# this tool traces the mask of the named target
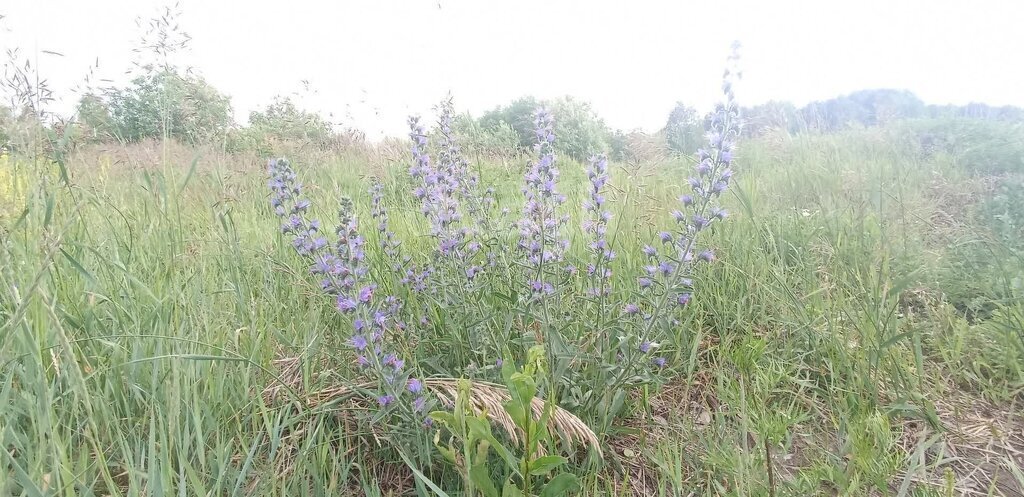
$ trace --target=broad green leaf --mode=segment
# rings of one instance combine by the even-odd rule
[[[559,497],[575,493],[581,490],[578,479],[575,475],[567,473],[563,473],[554,477],[545,485],[540,494],[540,497]]]
[[[451,413],[444,411],[433,411],[428,415],[434,420],[443,423],[449,427],[453,427],[456,426],[455,416]]]
[[[524,495],[520,489],[510,480],[505,482],[502,492],[502,497],[524,497]]]
[[[470,470],[469,474],[470,478],[476,487],[487,497],[499,497],[498,490],[491,479],[485,462],[481,462],[473,466]]]
[[[522,427],[527,424],[526,419],[526,412],[520,404],[513,400],[510,400],[504,404],[505,411],[511,418],[517,427]]]
[[[568,462],[568,460],[564,457],[556,455],[547,455],[536,459],[531,464],[530,475],[544,475],[556,468]]]

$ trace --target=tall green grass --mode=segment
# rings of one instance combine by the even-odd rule
[[[733,216],[709,238],[721,262],[704,270],[691,316],[668,347],[681,365],[670,383],[629,400],[630,416],[611,429],[608,462],[578,467],[589,494],[838,494],[955,493],[963,484],[939,458],[927,457],[958,417],[940,404],[957,399],[1006,409],[1019,407],[1024,377],[1024,306],[1021,302],[1022,244],[987,223],[983,168],[962,166],[958,150],[924,153],[915,132],[899,126],[826,135],[766,138],[744,144],[738,188],[724,201]],[[231,163],[197,170],[194,162],[166,162],[147,169],[95,175],[88,167],[72,172],[73,186],[63,185],[44,167],[4,176],[28,195],[3,207],[0,282],[0,495],[381,495],[407,484],[400,460],[326,409],[311,410],[265,403],[259,393],[280,374],[272,359],[288,355],[340,361],[342,326],[278,231],[266,201],[263,169]],[[611,185],[619,292],[631,288],[642,244],[670,222],[668,207],[682,191],[689,163],[681,160],[638,166],[614,165]],[[403,164],[372,167],[357,157],[340,157],[322,164],[297,164],[322,217],[329,219],[335,197],[353,196],[361,219],[369,218],[368,174],[383,180],[393,225],[408,254],[426,250],[426,227],[413,206]],[[517,165],[480,164],[483,182],[497,186],[499,203],[516,215],[521,203]],[[575,221],[586,185],[582,166],[566,164],[562,182]],[[1008,455],[995,490],[1010,488],[1022,462]],[[382,257],[373,256],[373,273],[386,289],[393,285]],[[304,378],[315,380],[320,362],[304,361]],[[436,467],[440,483],[454,484],[455,477]],[[949,199],[964,191],[977,193],[952,206]],[[982,298],[980,314],[967,301]],[[980,268],[975,281],[964,266]],[[579,232],[572,249],[582,252]]]

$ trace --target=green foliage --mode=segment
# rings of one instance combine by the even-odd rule
[[[781,130],[793,134],[806,130],[806,125],[800,112],[793,103],[776,101],[772,101],[751,107],[744,108],[742,112],[744,119],[744,133],[748,136],[760,136],[775,130]]]
[[[479,119],[479,126],[484,129],[495,129],[502,126],[507,126],[513,129],[518,137],[518,146],[527,151],[536,141],[534,134],[534,114],[538,108],[545,104],[533,97],[527,96],[515,100],[508,105],[499,107],[484,113]]]
[[[975,174],[991,175],[1009,173],[1024,173],[1024,122],[1008,123],[960,118],[947,118],[910,121],[902,124],[914,135],[921,153],[926,157],[941,155],[947,156],[961,168]]]
[[[978,210],[979,222],[989,227],[992,231],[997,240],[1012,250],[1024,255],[1024,174],[1000,177],[991,196],[983,200]]]
[[[709,233],[710,243],[727,262],[707,267],[688,319],[662,347],[671,383],[610,400],[608,409],[621,413],[601,436],[608,444],[604,466],[590,467],[571,458],[546,476],[533,475],[533,491],[575,474],[584,495],[618,495],[641,487],[628,470],[642,467],[654,495],[769,495],[768,468],[775,468],[777,495],[840,495],[891,494],[906,481],[908,495],[957,494],[990,487],[1012,496],[1013,455],[988,436],[974,452],[960,413],[937,410],[943,430],[930,428],[931,402],[971,407],[1008,426],[1020,426],[1019,404],[1024,385],[1024,284],[1019,277],[1020,188],[1012,126],[943,121],[897,123],[880,128],[794,136],[791,140],[751,139],[740,144],[738,188],[723,200],[731,213],[728,229]],[[80,494],[299,495],[321,491],[331,495],[434,494],[432,489],[387,488],[405,468],[404,460],[378,442],[376,426],[354,425],[338,414],[342,401],[306,408],[322,386],[350,385],[352,360],[336,337],[341,323],[287,243],[273,237],[263,175],[240,161],[228,164],[236,173],[153,164],[143,173],[81,174],[71,190],[18,151],[0,158],[0,192],[13,214],[0,220],[0,492],[15,495]],[[321,218],[331,216],[336,195],[351,195],[363,225],[371,226],[366,246],[372,274],[381,276],[381,294],[396,287],[369,220],[366,173],[374,166],[392,206],[391,223],[410,257],[425,258],[428,228],[405,195],[404,164],[372,166],[368,159],[338,154],[305,169]],[[627,276],[647,262],[636,255],[645,239],[674,222],[662,214],[683,190],[688,164],[678,159],[629,168],[613,163],[610,184],[623,201],[614,212],[615,294],[630,295],[637,283]],[[433,374],[467,364],[477,336],[446,320],[461,309],[445,309],[430,316],[437,329],[410,342],[408,364]],[[496,162],[481,162],[481,182],[497,188],[498,208],[521,209],[520,178]],[[491,433],[513,456],[508,460],[488,441],[485,475],[499,492],[527,453],[500,434]],[[445,490],[466,487],[459,470],[415,453],[416,467]],[[931,457],[953,442],[963,455],[997,453],[967,481],[947,457]],[[266,402],[258,392],[289,378],[279,368],[277,352],[303,359],[281,402]],[[566,167],[567,205],[581,205],[586,177]],[[516,317],[507,321],[508,344],[534,345],[531,329]],[[520,297],[508,289],[473,300],[486,313]],[[471,382],[504,379],[489,360],[464,369]],[[565,374],[596,378],[602,372],[577,368],[586,358],[566,348],[556,358],[572,362]],[[952,145],[926,150],[922,131],[951,137]],[[539,397],[552,398],[547,372],[532,373]],[[567,410],[584,412],[571,400],[587,392],[555,392]],[[577,311],[551,299],[552,316],[578,316]],[[466,466],[478,489],[486,486],[479,464]],[[461,433],[484,433],[494,428],[467,420]],[[935,192],[944,183],[963,196],[954,200]],[[475,438],[470,461],[480,461],[482,435]],[[971,313],[956,304],[975,300],[984,313]],[[463,438],[445,439],[464,460]],[[593,338],[592,321],[580,324],[579,335]],[[509,495],[523,482],[514,476]],[[584,251],[577,238],[569,250]]]
[[[88,141],[105,141],[116,139],[118,132],[109,107],[101,96],[93,94],[87,94],[80,99],[76,113],[77,118],[76,122],[84,139]]]
[[[610,132],[603,120],[595,113],[589,103],[569,97],[562,97],[549,105],[555,118],[554,132],[558,138],[556,142],[556,149],[561,153],[578,161],[584,161],[594,154],[607,152],[607,138]]]
[[[692,154],[702,145],[704,129],[702,118],[695,109],[679,101],[670,113],[664,131],[667,145],[673,153],[687,155]]]
[[[14,116],[10,107],[0,104],[0,148],[9,148],[11,143],[11,130],[14,124]]]
[[[608,147],[607,143],[610,132],[604,122],[593,110],[591,104],[569,97],[564,97],[551,101],[540,101],[532,97],[524,97],[514,101],[508,105],[487,112],[479,118],[479,126],[484,129],[494,130],[506,126],[511,127],[518,137],[518,145],[523,150],[529,150],[536,141],[534,134],[534,114],[541,107],[548,107],[555,118],[554,132],[559,137],[555,147],[559,153],[579,161],[586,160],[592,154],[606,151]]]
[[[485,413],[475,414],[469,403],[471,394],[469,380],[461,380],[453,412],[437,411],[431,413],[431,418],[443,425],[451,435],[446,444],[440,444],[440,431],[435,437],[435,443],[444,457],[457,468],[464,482],[466,495],[474,496],[478,493],[486,497],[514,497],[525,496],[558,497],[573,494],[581,489],[577,477],[571,473],[559,471],[569,462],[565,457],[550,453],[558,448],[549,431],[549,420],[556,406],[547,401],[539,419],[534,419],[532,404],[538,392],[537,382],[543,369],[543,361],[546,354],[540,345],[529,350],[527,362],[522,371],[516,371],[508,360],[501,371],[511,397],[503,406],[522,438],[521,446],[509,449],[493,435]],[[491,449],[504,464],[504,471],[498,471],[497,484],[492,478],[493,469],[488,456]]]
[[[334,134],[331,124],[317,114],[300,109],[287,97],[278,97],[263,110],[250,113],[248,127],[244,132],[245,139],[249,140],[248,147],[265,156],[279,155],[283,144],[301,147],[311,147],[315,149],[325,149],[331,144]]]
[[[467,156],[479,159],[504,159],[519,155],[520,137],[516,129],[503,120],[492,120],[486,121],[473,119],[468,113],[456,117],[453,127],[459,142],[465,150]]]
[[[924,115],[925,105],[917,96],[906,90],[879,89],[875,90],[863,90],[824,101],[810,103],[802,109],[803,119],[811,127],[819,130],[830,131],[838,130],[853,124],[864,126],[873,126],[890,122],[898,119],[920,117]]]
[[[160,70],[150,70],[135,78],[127,88],[112,89],[105,95],[106,105],[109,111],[114,133],[119,139],[131,142],[149,138],[169,137],[192,143],[206,143],[223,138],[233,124],[230,100],[207,83],[202,77],[190,73],[182,74],[172,69]],[[99,107],[91,99],[84,104],[89,108]]]

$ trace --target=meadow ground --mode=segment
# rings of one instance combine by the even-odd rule
[[[1024,184],[1021,151],[1002,139],[950,131],[957,143],[926,141],[947,125],[897,122],[890,126],[825,135],[771,135],[741,142],[736,188],[722,198],[732,215],[708,236],[719,261],[700,271],[700,292],[672,343],[662,345],[670,359],[661,383],[634,392],[613,424],[595,429],[604,448],[603,462],[577,453],[570,466],[590,495],[1024,495],[1024,240]],[[344,324],[281,234],[268,202],[265,166],[261,160],[158,144],[80,152],[67,163],[70,187],[55,166],[9,155],[0,160],[0,365],[0,495],[396,495],[417,491],[413,475],[393,449],[331,402],[309,407],[318,379],[328,370],[343,378],[352,371]],[[427,251],[426,226],[409,195],[408,156],[349,152],[294,160],[319,215],[330,220],[339,195],[351,196],[364,226],[370,227],[370,176],[381,179],[393,229],[413,256]],[[682,158],[612,163],[609,196],[614,206],[615,291],[627,292],[643,263],[639,248],[671,221],[669,210],[683,190],[691,163]],[[436,335],[403,351],[425,376],[473,375],[485,368]],[[572,257],[585,258],[579,220],[587,182],[582,165],[560,160]],[[476,164],[484,184],[496,186],[498,205],[519,213],[525,160]],[[399,289],[373,239],[370,270],[386,294]],[[432,480],[455,494],[459,478],[440,461],[423,469]],[[263,392],[286,379],[295,396],[288,400],[264,398]],[[515,233],[497,227],[493,238],[508,244]],[[498,295],[480,300],[503,308]]]

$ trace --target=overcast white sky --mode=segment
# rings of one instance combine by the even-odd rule
[[[886,87],[911,89],[929,103],[966,103],[970,101],[1024,106],[1024,0],[807,1],[734,0],[730,2],[640,1],[331,0],[245,1],[181,0],[181,26],[194,38],[186,61],[231,98],[239,121],[277,95],[301,91],[301,80],[309,80],[315,93],[304,96],[303,105],[380,137],[381,133],[402,134],[408,113],[425,114],[451,90],[459,108],[476,114],[523,95],[549,97],[570,94],[589,101],[613,128],[658,130],[677,99],[705,109],[717,98],[720,76],[731,40],[743,42],[744,82],[738,93],[744,105],[778,98],[800,104],[860,89]],[[38,56],[43,73],[59,91],[77,85],[98,58],[100,76],[121,81],[134,56],[131,49],[141,33],[134,20],[155,16],[167,2],[144,0],[3,0],[0,4],[0,49],[16,46]],[[42,50],[60,51],[65,57],[46,56]],[[67,109],[75,98],[66,96],[62,105]]]

